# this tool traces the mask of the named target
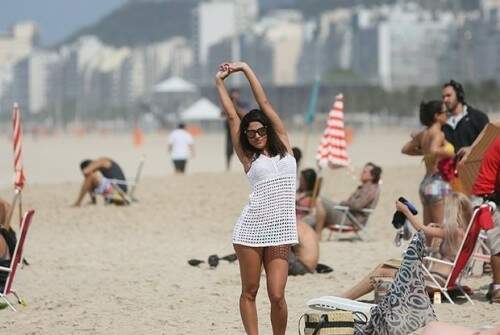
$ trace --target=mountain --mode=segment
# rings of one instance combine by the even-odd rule
[[[95,35],[102,41],[107,44],[117,47],[128,46],[140,46],[162,41],[174,36],[183,36],[190,39],[192,35],[191,31],[192,27],[191,12],[200,0],[143,1],[135,1],[130,1],[126,4],[113,11],[92,25],[79,30],[57,45],[72,43],[80,37],[84,35]]]
[[[64,40],[60,45],[73,42],[81,36],[90,34],[96,36],[105,43],[116,47],[127,46],[140,46],[162,41],[174,36],[183,36],[189,39],[193,36],[192,29],[192,11],[201,0],[129,0],[126,4],[120,7],[90,26],[81,29]],[[371,7],[394,3],[402,0],[259,0],[260,12],[261,16],[273,10],[285,8],[300,10],[306,18],[316,17],[324,11],[342,7],[346,8],[360,6]],[[473,10],[479,8],[479,0],[414,0],[423,7],[436,11],[445,9],[458,10]]]

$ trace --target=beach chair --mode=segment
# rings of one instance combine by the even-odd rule
[[[469,295],[471,290],[460,283],[463,276],[467,274],[468,270],[468,265],[471,261],[477,245],[479,236],[482,229],[491,229],[493,226],[491,215],[492,206],[487,203],[485,203],[475,209],[456,257],[453,262],[447,261],[432,257],[425,257],[425,260],[430,261],[430,266],[423,266],[425,272],[431,280],[433,284],[428,284],[429,287],[443,294],[450,303],[455,304],[453,300],[449,295],[449,291],[458,289],[466,298],[472,304],[474,304]],[[433,262],[449,265],[451,269],[444,285],[440,285],[435,276],[431,272]]]
[[[12,258],[10,267],[0,267],[0,271],[9,273],[3,291],[4,292],[0,292],[0,299],[6,302],[9,307],[14,311],[16,311],[15,307],[12,304],[7,298],[8,294],[13,294],[17,299],[19,304],[23,304],[23,302],[14,290],[12,289],[17,269],[22,260],[23,249],[27,234],[32,221],[32,218],[34,214],[34,210],[30,210],[24,214],[21,225],[20,230],[18,241],[15,248]]]
[[[330,230],[328,240],[331,240],[333,233],[354,233],[357,240],[363,240],[361,233],[368,223],[370,217],[378,203],[380,195],[380,187],[379,187],[374,200],[371,207],[360,210],[369,217],[364,225],[359,222],[352,211],[348,206],[336,205],[334,208],[344,214],[342,219],[340,223],[326,226]]]
[[[133,202],[137,202],[138,200],[134,195],[142,173],[143,167],[145,162],[145,158],[146,157],[142,156],[139,163],[135,176],[135,179],[132,181],[126,181],[115,179],[111,179],[112,186],[114,191],[112,195],[107,200],[112,203],[120,202],[126,205],[128,205]],[[124,192],[118,185],[126,185],[128,189],[128,192]]]
[[[369,315],[372,308],[377,305],[375,304],[366,303],[354,300],[333,296],[323,296],[323,297],[311,299],[306,303],[308,307],[317,310],[342,310],[354,312],[359,312],[367,316]],[[360,315],[355,313],[354,315],[358,317],[360,321],[367,321],[361,319]]]
[[[310,214],[315,214],[314,212],[316,201],[319,197],[319,195],[321,191],[322,183],[322,179],[323,179],[320,175],[316,180],[313,190],[310,205],[308,206],[301,206],[297,205],[295,210],[299,210],[302,211],[305,215]]]

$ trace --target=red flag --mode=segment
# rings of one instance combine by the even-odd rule
[[[21,191],[24,187],[25,179],[23,168],[22,157],[22,139],[23,137],[21,123],[21,115],[20,108],[16,102],[13,107],[13,139],[14,161],[14,171],[15,173],[14,186],[17,190]]]
[[[328,117],[327,126],[323,134],[317,153],[316,157],[319,166],[324,167],[329,166],[330,168],[343,167],[349,166],[349,160],[347,150],[346,136],[344,126],[344,115],[343,111],[344,107],[343,98],[343,94],[338,94]]]

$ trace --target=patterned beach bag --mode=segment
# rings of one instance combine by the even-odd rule
[[[353,313],[349,311],[336,310],[338,311],[312,312],[305,313],[299,320],[299,335],[353,335],[355,325]],[[301,325],[303,319],[305,321],[303,325]]]

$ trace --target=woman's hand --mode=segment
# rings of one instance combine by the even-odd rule
[[[413,215],[407,206],[403,203],[399,201],[396,201],[396,209],[404,214],[407,218]]]
[[[219,66],[219,70],[216,74],[216,79],[218,80],[222,80],[222,81],[228,77],[230,73],[230,69],[228,64],[226,63],[227,64],[222,64]]]
[[[243,71],[248,65],[246,63],[242,62],[234,62],[232,63],[226,63],[227,66],[228,64],[230,71],[230,73],[235,72]]]

